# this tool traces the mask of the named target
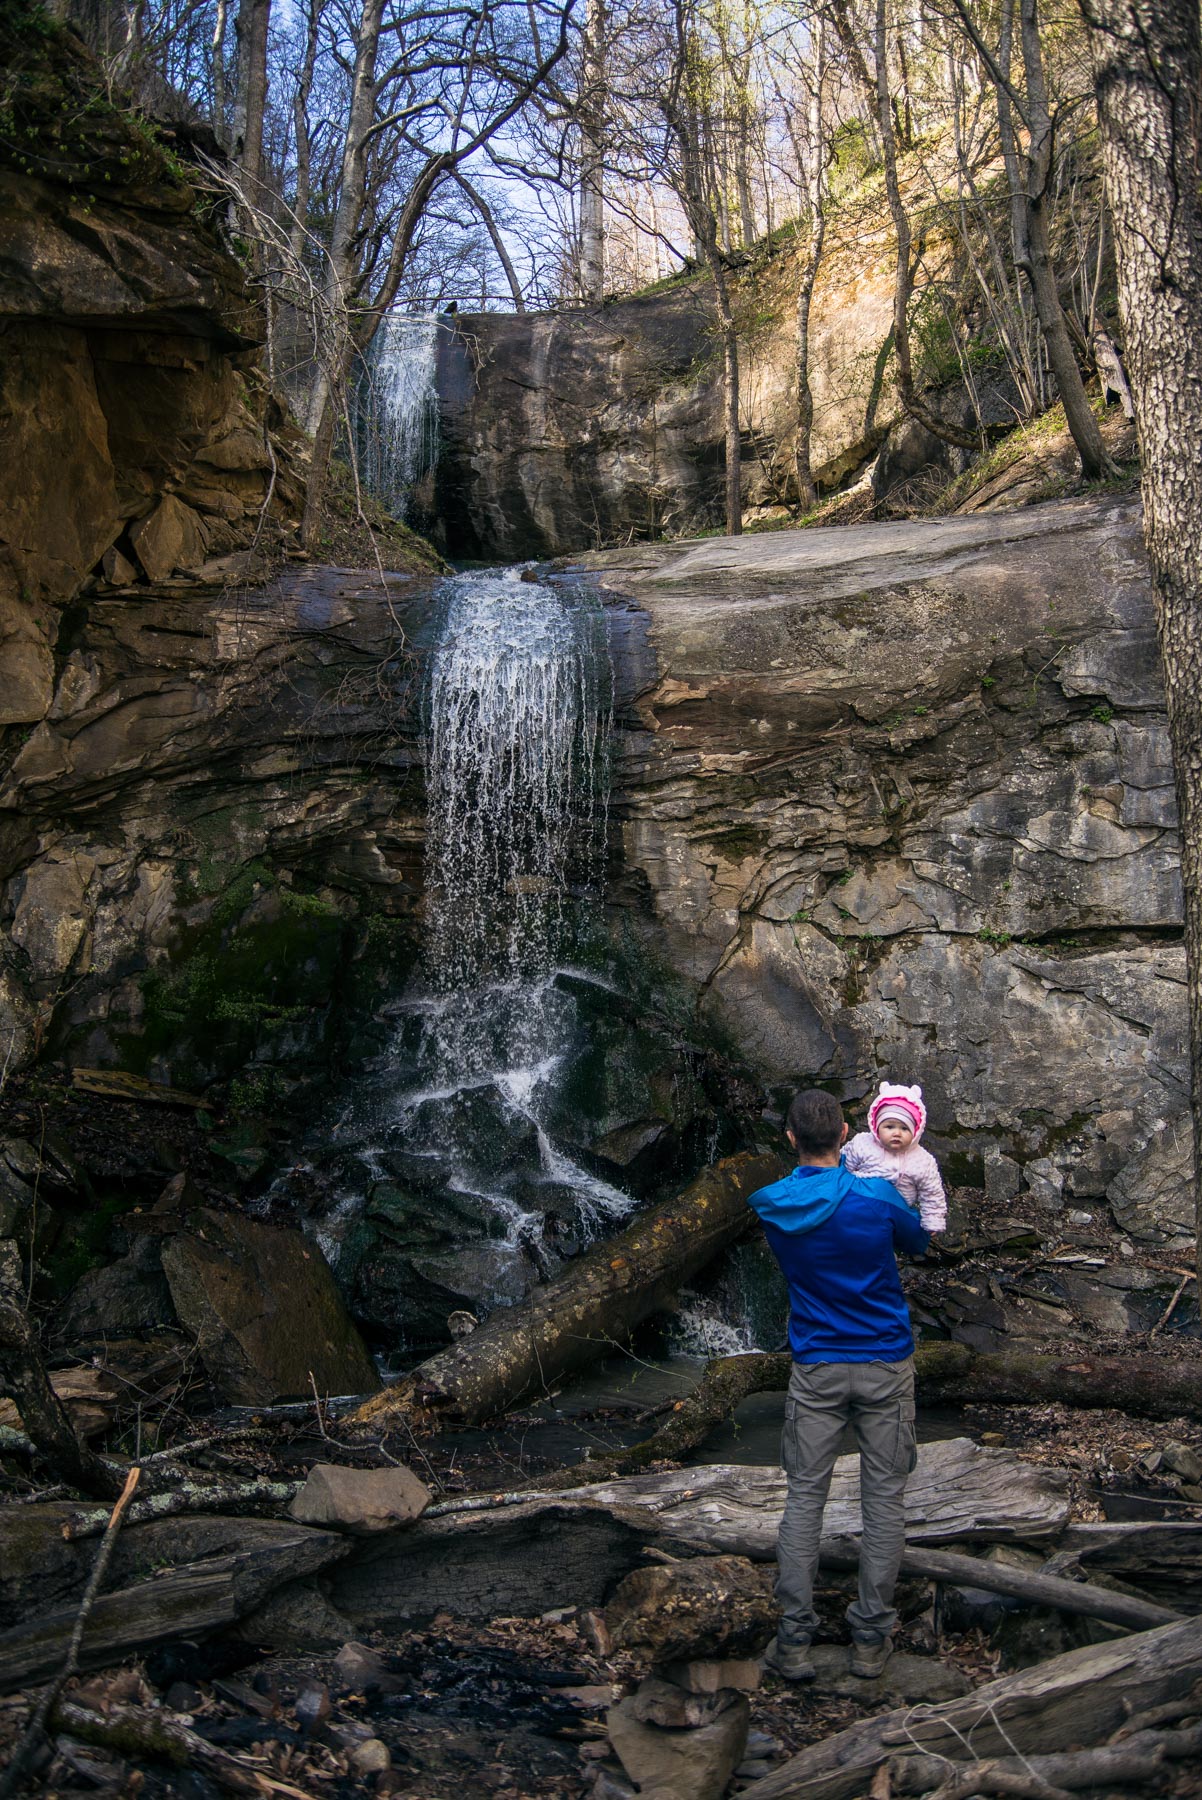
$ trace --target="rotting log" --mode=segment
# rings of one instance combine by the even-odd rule
[[[986,1684],[965,1697],[925,1709],[903,1708],[856,1724],[798,1753],[779,1768],[742,1790],[741,1800],[850,1800],[867,1792],[875,1771],[901,1752],[939,1755],[954,1763],[1007,1755],[1055,1753],[1067,1744],[1098,1743],[1122,1725],[1132,1710],[1141,1711],[1189,1693],[1202,1671],[1202,1633],[1193,1619],[1073,1651]]]
[[[1022,1570],[956,1553],[909,1546],[903,1554],[902,1572],[923,1576],[941,1583],[975,1587],[1013,1598],[1032,1606],[1052,1607],[1070,1614],[1089,1617],[1127,1629],[1141,1631],[1175,1621],[1182,1613],[1137,1596],[1123,1594],[1082,1581],[1071,1580],[1038,1571]],[[832,1554],[825,1559],[833,1567],[837,1559]]]
[[[746,1230],[753,1218],[746,1204],[749,1194],[782,1174],[786,1164],[777,1156],[745,1153],[724,1159],[696,1179],[681,1195],[650,1210],[617,1236],[592,1248],[549,1284],[535,1289],[522,1305],[499,1311],[483,1326],[367,1401],[352,1417],[356,1424],[377,1426],[399,1412],[479,1424],[530,1397],[548,1393],[561,1377],[595,1360],[625,1340],[642,1320],[665,1307],[686,1283]]]
[[[505,1612],[535,1612],[566,1604],[599,1605],[623,1576],[642,1564],[648,1546],[683,1555],[738,1555],[761,1561],[772,1560],[785,1492],[784,1474],[777,1468],[714,1465],[646,1475],[563,1493],[523,1492],[438,1503],[405,1533],[357,1549],[354,1558],[332,1572],[331,1598],[338,1609],[364,1624],[385,1628],[430,1617],[443,1608],[481,1620]],[[959,1439],[923,1445],[906,1493],[906,1534],[915,1546],[975,1542],[1055,1540],[1064,1527],[1069,1510],[1067,1474],[1019,1461],[1014,1455]],[[849,1538],[860,1532],[858,1458],[845,1456],[835,1464],[823,1544],[832,1560],[847,1561]]]
[[[277,1586],[326,1568],[351,1551],[349,1539],[288,1522],[231,1518],[225,1522],[227,1541],[234,1547],[226,1553],[171,1569],[98,1597],[91,1606],[79,1653],[80,1668],[97,1668],[176,1637],[194,1637],[227,1627],[254,1610]],[[0,1634],[0,1692],[47,1678],[61,1665],[79,1610],[77,1602],[46,1609]]]
[[[139,1766],[147,1761],[160,1761],[179,1767],[194,1767],[229,1791],[257,1796],[277,1791],[296,1796],[301,1790],[264,1776],[261,1770],[245,1766],[225,1751],[213,1745],[164,1710],[122,1705],[101,1713],[68,1698],[60,1698],[51,1713],[51,1726],[79,1740],[111,1749]]]

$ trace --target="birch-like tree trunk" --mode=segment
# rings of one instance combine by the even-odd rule
[[[1142,461],[1146,541],[1151,562],[1180,816],[1193,1090],[1193,1127],[1199,1231],[1199,1276],[1202,1280],[1202,464],[1202,44],[1198,0],[1079,0],[1091,41],[1107,189],[1114,225],[1120,309]]]
[[[606,84],[606,19],[605,0],[588,0],[584,36],[580,113],[579,268],[578,275],[581,297],[588,302],[599,303],[605,292],[604,219],[604,144]]]

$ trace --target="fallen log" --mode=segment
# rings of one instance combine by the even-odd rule
[[[66,1697],[59,1700],[51,1713],[51,1726],[80,1740],[114,1750],[139,1765],[145,1761],[162,1761],[181,1768],[194,1767],[229,1791],[259,1796],[275,1790],[295,1796],[298,1789],[276,1782],[259,1770],[247,1768],[219,1747],[213,1745],[162,1710],[123,1705],[101,1714]]]
[[[1131,1630],[1143,1631],[1179,1619],[1182,1613],[1139,1597],[1126,1595],[1082,1581],[1069,1580],[1039,1571],[1027,1571],[946,1551],[908,1547],[903,1555],[902,1572],[922,1576],[942,1583],[974,1587],[1021,1600],[1029,1605],[1052,1607],[1060,1611],[1093,1618]],[[826,1559],[830,1566],[838,1566],[833,1554]]]
[[[965,1345],[941,1341],[918,1343],[915,1352],[917,1394],[924,1404],[1029,1403],[1052,1400],[1080,1408],[1113,1408],[1144,1416],[1202,1415],[1202,1359],[1165,1359],[1147,1356],[1059,1359],[1048,1354],[1014,1351],[978,1352]],[[543,1485],[569,1487],[594,1475],[625,1475],[656,1462],[681,1460],[733,1414],[741,1402],[755,1393],[787,1390],[793,1362],[788,1353],[754,1353],[712,1358],[694,1392],[677,1404],[656,1431],[639,1443],[561,1472]]]
[[[341,1612],[380,1628],[427,1619],[443,1608],[469,1618],[486,1618],[506,1611],[527,1613],[569,1604],[599,1605],[622,1576],[641,1564],[647,1545],[682,1554],[737,1555],[761,1561],[772,1560],[786,1484],[780,1469],[714,1465],[622,1480],[558,1494],[523,1492],[435,1504],[409,1531],[364,1549],[333,1573],[331,1599]],[[953,1543],[1056,1539],[1068,1519],[1067,1474],[1021,1462],[1012,1454],[958,1439],[923,1446],[906,1494],[906,1534],[915,1546]],[[831,1557],[847,1560],[849,1538],[860,1532],[858,1458],[845,1456],[835,1464],[823,1542]]]
[[[624,1340],[642,1320],[666,1306],[684,1284],[747,1229],[753,1218],[745,1202],[753,1191],[780,1176],[785,1166],[778,1156],[743,1154],[725,1159],[701,1175],[679,1197],[650,1210],[619,1235],[594,1247],[553,1281],[535,1290],[521,1306],[496,1311],[487,1323],[367,1401],[352,1417],[356,1423],[375,1426],[397,1413],[442,1416],[475,1425],[536,1394],[545,1396],[562,1376],[593,1361]]]
[[[964,1795],[1022,1791],[997,1779],[1009,1777],[1012,1784],[1030,1777],[1054,1789],[1069,1790],[1157,1780],[1164,1772],[1165,1760],[1196,1756],[1202,1749],[1202,1731],[1187,1733],[1144,1733],[1125,1742],[1043,1755],[1001,1757],[962,1765],[962,1774],[941,1757],[917,1755],[896,1758],[889,1764],[892,1792],[905,1795],[940,1793],[948,1800],[953,1792]]]
[[[1131,1709],[1144,1709],[1188,1693],[1202,1673],[1202,1633],[1192,1619],[1106,1643],[1073,1651],[984,1685],[970,1695],[926,1709],[903,1708],[856,1724],[798,1753],[785,1764],[742,1790],[741,1800],[850,1800],[867,1792],[876,1771],[902,1750],[931,1754],[957,1764],[1016,1754],[1024,1756],[1060,1751],[1065,1744],[1099,1742],[1121,1726]]]
[[[6,1771],[0,1778],[0,1800],[9,1800],[23,1782],[26,1769],[43,1742],[47,1716],[66,1683],[78,1670],[83,1634],[111,1559],[123,1518],[140,1478],[141,1470],[135,1466],[129,1472],[121,1495],[113,1508],[73,1625],[64,1662],[54,1681],[47,1686],[30,1719]]]
[[[351,1550],[347,1538],[282,1521],[230,1519],[223,1522],[225,1538],[235,1549],[163,1572],[98,1597],[91,1606],[79,1652],[79,1667],[96,1668],[175,1637],[193,1637],[227,1627],[254,1610],[276,1586],[326,1568]],[[0,1634],[0,1692],[45,1679],[61,1665],[79,1612],[77,1603],[49,1607]]]

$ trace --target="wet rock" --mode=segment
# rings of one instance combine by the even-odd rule
[[[738,1763],[743,1759],[750,1716],[749,1703],[741,1696],[711,1723],[692,1730],[670,1730],[639,1721],[629,1699],[608,1711],[607,1726],[611,1743],[626,1773],[642,1795],[689,1796],[689,1800],[720,1800]]]
[[[405,1467],[366,1470],[331,1464],[317,1464],[310,1469],[305,1485],[290,1504],[290,1515],[302,1523],[363,1535],[390,1531],[414,1522],[431,1502],[430,1491]]]
[[[207,1372],[226,1400],[246,1404],[267,1404],[279,1399],[311,1396],[314,1384],[321,1395],[374,1392],[381,1382],[344,1305],[318,1246],[294,1231],[269,1226],[239,1215],[205,1210],[190,1216],[190,1229],[168,1239],[162,1250],[163,1265],[178,1318],[195,1338]]]

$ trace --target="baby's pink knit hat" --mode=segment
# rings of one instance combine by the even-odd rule
[[[920,1086],[901,1086],[882,1082],[877,1096],[870,1106],[868,1117],[870,1131],[876,1136],[879,1123],[885,1118],[891,1116],[903,1119],[913,1127],[916,1142],[920,1139],[926,1123],[927,1115]]]

